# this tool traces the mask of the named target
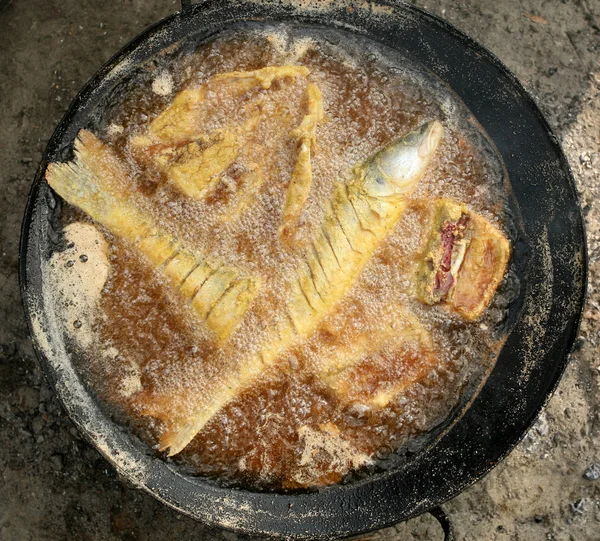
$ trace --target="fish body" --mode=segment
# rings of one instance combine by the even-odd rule
[[[305,77],[311,72],[307,67],[298,65],[285,65],[281,66],[269,66],[259,69],[251,71],[240,71],[228,72],[216,75],[212,81],[235,80],[242,80],[247,81],[249,85],[254,85],[259,84],[262,88],[266,89],[270,88],[274,80],[286,77]]]
[[[294,282],[292,300],[287,307],[298,334],[309,335],[333,307],[350,289],[364,269],[379,245],[393,229],[406,207],[406,199],[412,192],[427,168],[443,135],[443,128],[440,122],[434,121],[425,124],[383,149],[354,170],[354,177],[348,185],[339,184],[327,208],[322,225],[315,235],[310,249],[305,252],[304,261],[297,271],[298,279]],[[313,290],[318,293],[319,302],[311,302]]]
[[[169,280],[221,342],[227,339],[242,319],[257,292],[259,284],[257,279],[242,276],[241,272],[234,268],[209,264],[204,256],[183,246],[171,235],[156,225],[151,217],[133,205],[122,188],[122,181],[129,173],[108,147],[89,131],[81,130],[75,143],[75,160],[69,163],[49,164],[46,174],[47,182],[63,199],[82,210],[117,236],[128,242]]]
[[[147,132],[131,139],[133,147],[177,147],[206,137],[203,127],[202,116],[210,113],[207,98],[208,92],[226,85],[233,96],[240,96],[258,86],[268,90],[275,79],[305,77],[311,72],[305,66],[287,65],[283,66],[268,66],[264,68],[251,71],[243,71],[227,72],[216,75],[199,87],[185,89],[178,93],[172,103],[151,122]]]
[[[204,133],[205,117],[211,115],[211,107],[207,97],[209,91],[226,86],[231,96],[240,96],[256,87],[270,88],[274,80],[284,78],[306,77],[309,72],[308,67],[287,65],[283,66],[271,66],[248,72],[228,72],[216,75],[200,87],[182,90],[168,107],[152,121],[146,133],[130,138],[130,148],[140,161],[150,161],[165,174],[174,187],[191,199],[202,200],[214,190],[222,174],[235,162],[259,121],[260,109],[253,101],[247,109],[248,118],[238,126],[230,126],[211,134]]]

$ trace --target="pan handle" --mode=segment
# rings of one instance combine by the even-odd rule
[[[444,541],[456,541],[452,524],[450,520],[445,512],[441,506],[437,506],[428,511],[437,521],[438,521],[444,532]]]

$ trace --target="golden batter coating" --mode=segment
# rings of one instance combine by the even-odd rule
[[[214,333],[220,342],[226,341],[243,318],[257,292],[260,283],[254,278],[244,277],[239,270],[231,267],[209,265],[203,255],[185,247],[176,239],[156,225],[151,217],[135,207],[122,187],[122,180],[130,174],[110,149],[89,131],[81,130],[75,143],[75,161],[61,164],[49,164],[46,174],[46,179],[52,188],[68,202],[82,210],[117,236],[131,243],[155,267],[161,270],[185,299],[192,304],[199,316]],[[227,279],[215,279],[226,275]]]
[[[268,90],[275,79],[305,77],[310,73],[307,67],[288,65],[286,66],[270,66],[257,70],[246,72],[229,72],[216,75],[200,87],[185,89],[178,93],[172,103],[159,115],[152,121],[146,134],[131,138],[131,145],[141,147],[149,147],[155,145],[173,147],[194,141],[203,139],[206,135],[202,117],[205,113],[206,99],[208,92],[212,90],[218,90],[226,84],[228,91],[235,95],[241,95],[258,86]]]

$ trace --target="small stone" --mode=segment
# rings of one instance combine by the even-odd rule
[[[533,427],[538,434],[543,437],[547,436],[549,433],[549,424],[545,412],[543,412],[538,418],[534,424]]]
[[[28,164],[32,162],[33,161],[31,157],[25,157],[21,159],[21,163],[26,164]]]
[[[583,478],[589,481],[595,481],[600,479],[600,463],[594,462],[587,468],[583,474]]]
[[[33,388],[27,387],[21,387],[16,391],[17,405],[19,410],[23,412],[30,411],[38,408],[39,402],[39,392]]]
[[[82,327],[82,322],[79,320],[75,320],[73,324],[74,328],[78,329]]]
[[[82,263],[84,263],[88,261],[88,256],[84,254],[81,254],[79,258]]]
[[[135,525],[135,524],[131,516],[124,510],[119,513],[113,517],[112,522],[113,532],[118,533],[125,531],[131,530]]]
[[[50,385],[45,382],[42,383],[39,394],[40,398],[40,401],[46,401],[50,400],[54,393]]]
[[[543,517],[540,515],[535,515],[534,518],[535,523],[541,523],[543,521]]]
[[[50,462],[53,467],[56,471],[61,471],[63,468],[63,461],[61,456],[57,454],[50,456]]]
[[[42,416],[37,416],[32,420],[31,425],[31,427],[34,433],[37,435],[42,431],[44,427],[44,423],[42,418],[40,417]]]

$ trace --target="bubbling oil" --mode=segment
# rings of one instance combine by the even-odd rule
[[[496,300],[477,323],[466,323],[454,314],[415,301],[412,284],[417,259],[428,231],[429,210],[423,202],[441,196],[459,199],[502,229],[506,196],[501,162],[463,104],[444,85],[396,53],[365,40],[334,31],[256,24],[236,27],[198,45],[191,38],[147,63],[117,90],[96,131],[129,167],[131,178],[124,179],[137,204],[165,230],[211,259],[242,269],[246,275],[259,276],[263,286],[241,324],[225,346],[218,346],[188,305],[184,305],[166,280],[125,244],[103,229],[109,244],[110,275],[103,292],[95,329],[98,343],[77,361],[79,372],[112,414],[154,448],[165,426],[146,412],[148,396],[170,396],[165,410],[192,411],[194,394],[207,393],[229,371],[236,370],[248,355],[259,350],[278,317],[283,317],[290,276],[298,263],[298,255],[280,244],[278,234],[287,187],[296,159],[296,145],[289,133],[301,122],[306,106],[306,84],[315,83],[322,92],[326,118],[317,127],[316,149],[312,158],[313,182],[299,228],[298,243],[310,238],[319,228],[336,183],[350,179],[353,167],[393,140],[426,120],[438,119],[444,124],[446,136],[393,233],[381,244],[357,282],[313,335],[288,351],[256,381],[220,410],[174,460],[188,473],[216,477],[223,483],[270,490],[302,489],[349,481],[387,466],[426,433],[436,433],[488,374],[504,340],[497,329],[507,306]],[[217,92],[208,96],[212,106],[201,124],[207,134],[242,122],[246,111],[259,111],[260,119],[240,159],[224,172],[213,194],[199,202],[184,198],[148,160],[131,150],[130,137],[140,134],[182,89],[202,84],[218,73],[249,70],[291,63],[309,67],[309,77],[274,82],[270,89],[256,88],[239,97]],[[402,321],[408,309],[430,335],[438,356],[430,370],[381,409],[341,401],[312,371],[326,353],[389,321]],[[388,379],[417,367],[422,360],[418,351],[408,351],[390,367],[367,377]],[[248,189],[248,172],[260,167],[261,184]],[[77,211],[69,210],[64,221],[87,220]],[[92,352],[109,349],[115,354],[97,355]],[[134,376],[136,385],[123,385]]]

